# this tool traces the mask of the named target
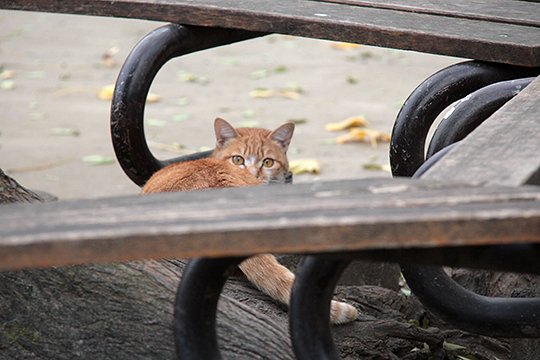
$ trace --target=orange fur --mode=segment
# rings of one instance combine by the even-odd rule
[[[150,178],[142,189],[142,193],[202,190],[202,189],[249,186],[265,183],[284,183],[288,170],[288,162],[286,154],[294,128],[293,124],[284,124],[273,131],[262,129],[234,128],[224,120],[217,118],[214,125],[216,136],[216,148],[210,158],[172,164],[158,171]],[[274,299],[288,305],[294,279],[294,274],[278,262],[272,254],[263,254],[246,259],[239,266],[249,280],[259,289]],[[331,323],[343,323],[355,320],[357,316],[357,310],[350,305],[332,300],[331,309]]]

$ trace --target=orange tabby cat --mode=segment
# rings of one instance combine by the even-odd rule
[[[287,123],[272,131],[264,129],[235,128],[223,119],[217,118],[214,124],[216,139],[216,148],[210,158],[172,164],[155,173],[143,187],[142,193],[197,190],[201,189],[248,186],[266,183],[284,183],[289,169],[286,153],[294,130],[294,124]],[[289,305],[291,291],[294,280],[294,274],[279,263],[272,254],[264,254],[248,258],[238,266],[249,280],[259,289],[274,299]],[[331,301],[331,322],[340,324],[355,320],[358,312],[353,306],[337,301]]]

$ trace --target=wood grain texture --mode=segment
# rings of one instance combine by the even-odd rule
[[[528,66],[540,66],[540,28],[530,24],[531,16],[525,17],[526,21],[517,25],[512,23],[445,16],[368,6],[361,6],[302,0],[247,1],[225,0],[123,0],[117,1],[95,0],[82,2],[78,1],[36,0],[0,1],[0,8],[10,9],[136,18],[171,22],[180,24],[242,29],[268,33],[278,33],[402,49]],[[531,7],[540,9],[540,4],[526,3]],[[512,7],[515,2],[507,0],[507,6]]]
[[[395,10],[407,12],[437,15],[468,19],[473,19],[493,22],[497,22],[520,25],[540,26],[540,12],[537,4],[511,0],[455,0],[451,1],[441,0],[432,0],[428,1],[420,0],[409,0],[405,1],[401,0],[308,0],[311,1],[333,3]]]
[[[0,206],[0,268],[41,267],[92,262],[109,262],[151,258],[183,258],[195,256],[219,257],[260,253],[304,253],[378,249],[540,242],[540,189],[536,187],[510,188],[492,188],[442,185],[434,183],[384,179],[380,180],[351,181],[204,191],[188,193],[174,193],[91,200],[69,201],[46,204]]]
[[[444,181],[448,180],[488,185],[518,186],[524,184],[531,184],[540,185],[540,76],[482,124],[428,171],[422,178]]]

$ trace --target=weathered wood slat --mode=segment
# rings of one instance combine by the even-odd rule
[[[399,0],[308,0],[311,1],[333,3],[402,11],[408,12],[428,14],[480,20],[520,25],[540,26],[540,11],[538,11],[538,4],[512,0],[455,0],[451,1],[441,0],[432,0],[428,2],[421,0],[409,0],[405,1]]]
[[[260,32],[275,33],[342,41],[409,50],[529,66],[540,66],[540,27],[529,26],[460,18],[369,7],[301,0],[247,1],[225,0],[129,0],[111,1],[101,0],[64,2],[53,0],[14,0],[0,2],[0,8],[134,18],[173,22],[181,24],[243,29]],[[536,8],[540,5],[529,3]]]
[[[149,258],[205,256],[231,256],[270,252],[325,252],[353,250],[519,243],[523,241],[540,243],[540,187],[494,188],[442,185],[432,183],[385,179],[234,189],[188,193],[161,194],[107,199],[72,201],[44,204],[12,205],[0,207],[0,269],[40,267],[91,262],[109,262]]]
[[[524,184],[540,184],[540,76],[511,100],[482,124],[428,171],[423,177],[436,180],[448,180],[489,185],[497,185],[516,186]]]

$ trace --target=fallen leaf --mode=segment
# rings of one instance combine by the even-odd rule
[[[348,75],[346,79],[347,83],[353,85],[358,84],[359,81],[358,78],[355,77],[351,75]]]
[[[369,163],[365,163],[367,164],[363,164],[363,169],[371,171],[380,171],[391,172],[391,169],[389,164],[385,164]]]
[[[242,116],[247,119],[252,118],[256,115],[256,111],[252,109],[247,109],[243,111],[242,112]]]
[[[188,113],[179,113],[173,116],[173,121],[178,121],[176,122],[184,121],[188,120],[190,118],[190,114]]]
[[[231,66],[235,66],[239,64],[240,63],[238,59],[237,58],[229,57],[228,57],[223,59],[224,64]]]
[[[332,42],[331,45],[332,48],[338,50],[349,50],[354,49],[360,47],[360,45],[359,44],[344,42]]]
[[[258,70],[251,72],[250,76],[252,79],[256,79],[256,80],[265,78],[269,76],[269,74],[268,70],[264,69],[260,69],[262,70]]]
[[[289,170],[295,175],[306,173],[313,174],[320,174],[320,165],[317,159],[307,159],[301,159],[290,161],[289,166]]]
[[[80,135],[80,132],[77,130],[69,128],[53,128],[51,129],[51,133],[52,135],[61,136],[72,136],[76,137]]]
[[[155,103],[160,101],[161,100],[161,96],[158,95],[153,93],[148,93],[147,97],[146,102],[150,104],[151,103]]]
[[[252,98],[269,98],[273,96],[274,94],[273,90],[265,88],[258,88],[251,91],[250,90],[249,96]]]
[[[280,73],[284,73],[288,71],[288,70],[287,66],[283,65],[281,65],[279,66],[275,68],[274,67],[274,72],[279,74]]]
[[[119,52],[119,48],[116,46],[110,48],[103,53],[101,57],[101,63],[103,66],[111,68],[117,65],[117,61],[114,59],[114,55],[115,55]]]
[[[356,116],[354,117],[350,117],[340,122],[326,124],[325,129],[328,131],[339,131],[346,130],[351,128],[368,126],[369,124],[365,118],[360,116]]]
[[[309,121],[305,118],[295,118],[287,120],[288,123],[291,123],[296,125],[308,123],[306,122]]]
[[[98,91],[97,96],[98,99],[108,101],[112,100],[114,94],[115,86],[116,85],[108,85],[104,86]],[[152,93],[148,93],[147,98],[147,103],[154,103],[158,102],[162,99],[159,95]]]
[[[210,81],[208,77],[204,76],[199,76],[192,73],[186,72],[179,72],[178,74],[177,72],[177,77],[180,81],[184,82],[197,83],[203,85],[207,85]]]
[[[97,95],[98,99],[103,100],[112,100],[114,92],[114,85],[105,85],[107,86],[103,86],[98,92]]]
[[[443,343],[443,347],[445,350],[452,351],[454,352],[459,350],[463,350],[467,349],[467,348],[461,345],[448,342],[444,341]]]
[[[177,75],[177,77],[180,81],[185,82],[197,82],[198,77],[195,74],[187,72],[179,72]]]
[[[301,96],[298,92],[287,90],[280,90],[278,94],[282,97],[293,100],[296,100],[300,98]]]
[[[108,156],[93,154],[95,155],[90,155],[82,157],[82,161],[90,165],[105,165],[112,164],[115,162],[114,158]]]
[[[371,129],[367,129],[353,128],[350,132],[337,138],[336,139],[336,143],[341,144],[352,142],[360,142],[371,143],[372,147],[376,148],[379,142],[390,142],[390,134]]]
[[[5,80],[9,79],[13,79],[14,78],[16,73],[12,70],[5,69],[0,71],[0,79]]]
[[[11,90],[15,89],[15,83],[14,81],[10,79],[5,79],[7,80],[2,80],[0,83],[0,88],[3,90]]]
[[[287,91],[295,92],[299,94],[305,93],[304,92],[304,90],[297,82],[291,81],[289,82],[288,82],[282,90]]]

